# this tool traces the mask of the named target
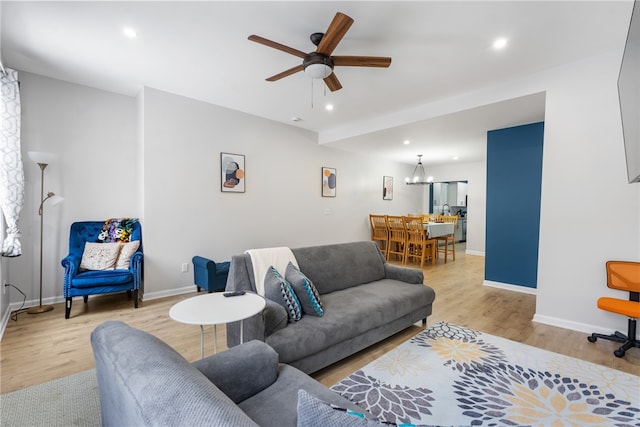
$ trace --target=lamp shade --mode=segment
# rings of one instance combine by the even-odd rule
[[[54,195],[49,198],[49,203],[52,207],[57,205],[63,202],[64,201],[64,197],[56,195]]]
[[[33,151],[29,151],[27,154],[30,159],[36,163],[41,164],[49,164],[54,163],[57,159],[57,155],[52,153],[44,152]]]
[[[309,64],[304,70],[305,74],[309,76],[314,79],[322,79],[327,77],[331,74],[333,70],[329,65],[323,64]]]

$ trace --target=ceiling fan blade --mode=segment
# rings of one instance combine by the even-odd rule
[[[285,77],[301,71],[303,70],[303,66],[302,65],[298,65],[268,78],[266,80],[271,82],[276,81]]]
[[[337,12],[317,47],[316,52],[330,56],[350,27],[353,24],[354,20],[348,16],[340,12]]]
[[[298,57],[303,58],[307,55],[306,53],[290,47],[281,44],[264,38],[256,35],[249,35],[248,40],[279,50],[293,55]]]
[[[342,86],[335,73],[331,73],[329,76],[323,79],[328,88],[333,92],[338,90],[342,88]]]
[[[359,56],[333,56],[332,59],[334,63],[334,66],[351,66],[374,67],[378,67],[385,68],[390,66],[391,62],[391,58],[387,57]]]

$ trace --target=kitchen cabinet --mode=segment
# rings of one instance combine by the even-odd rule
[[[467,189],[468,185],[467,181],[452,181],[448,182],[437,182],[432,184],[431,201],[431,206],[433,210],[433,213],[443,213],[445,204],[449,206],[449,208],[446,213],[450,213],[455,214],[457,210],[451,209],[454,207],[466,207],[467,203]]]
[[[449,184],[445,184],[447,188],[447,204],[450,206],[456,206],[458,205],[457,200],[457,185],[454,183],[447,183]]]
[[[454,204],[457,206],[466,206],[467,198],[467,188],[468,184],[465,182],[458,182],[456,187],[457,193],[457,202]]]

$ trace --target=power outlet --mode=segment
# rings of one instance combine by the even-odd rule
[[[183,273],[187,273],[189,270],[189,264],[186,262],[181,264],[181,272]]]

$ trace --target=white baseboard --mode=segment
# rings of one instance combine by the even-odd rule
[[[528,294],[537,295],[537,289],[528,287],[498,282],[493,281],[483,280],[483,286],[492,287],[502,289]]]
[[[466,250],[465,249],[465,254],[470,255],[483,256],[483,257],[485,256],[485,252],[480,251]]]
[[[169,290],[146,293],[143,294],[143,300],[152,300],[172,296],[181,295],[186,293],[195,292],[197,287],[194,285],[190,285],[184,287],[171,289]]]
[[[602,334],[612,334],[616,331],[596,325],[592,325],[549,316],[535,314],[532,321],[548,325],[590,334],[594,332]]]
[[[11,311],[10,307],[9,307],[4,314],[1,320],[0,327],[0,341],[2,340],[3,334],[5,330],[9,320],[12,309]]]
[[[12,312],[21,308],[27,308],[39,305],[39,299],[34,300],[27,300],[24,303],[20,302],[10,303],[8,309],[4,314],[1,320],[0,327],[0,340],[1,340],[9,320]],[[147,293],[142,295],[141,300],[151,300],[193,292],[196,290],[195,285],[190,285],[188,286],[162,291]],[[51,305],[59,303],[64,303],[65,300],[63,296],[57,296],[55,297],[43,298],[42,305]]]

